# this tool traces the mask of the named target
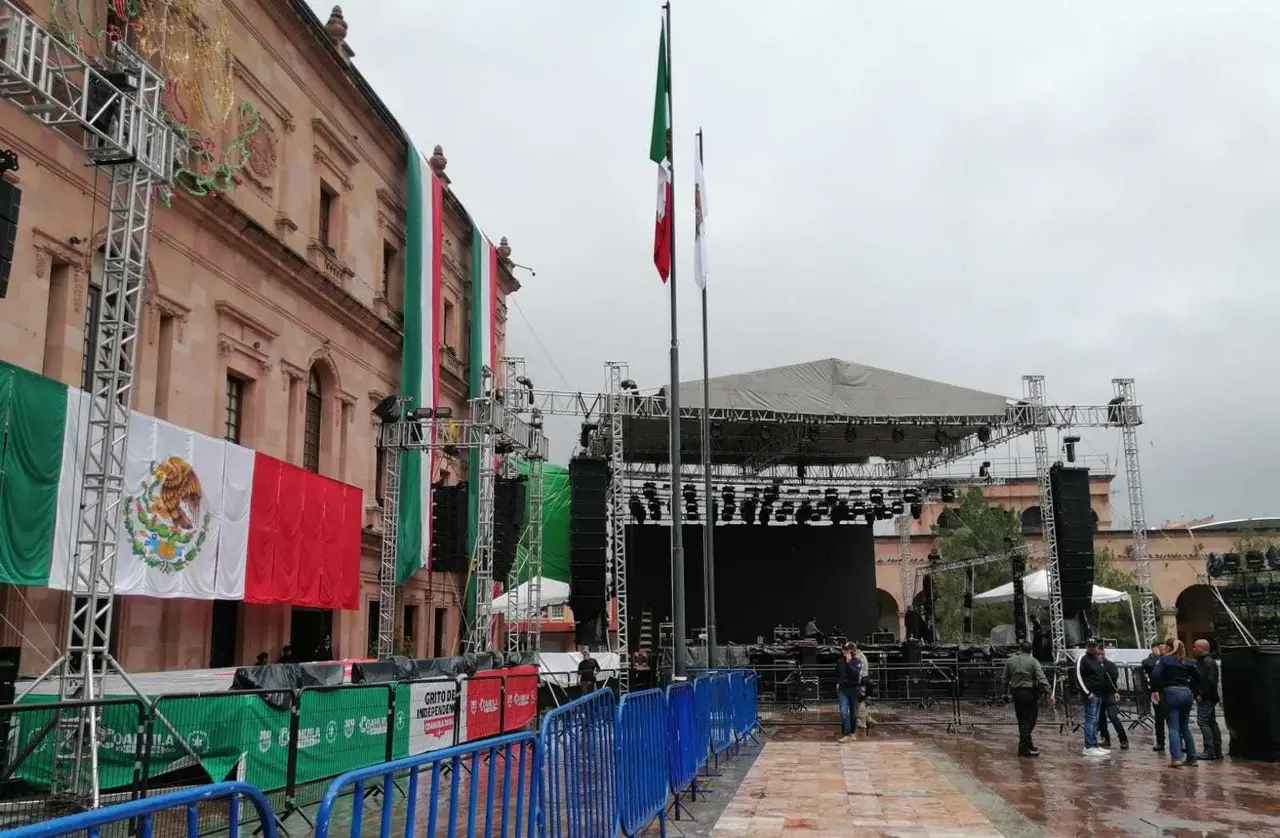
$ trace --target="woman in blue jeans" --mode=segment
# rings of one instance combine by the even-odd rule
[[[1175,640],[1165,644],[1165,654],[1161,656],[1152,673],[1152,701],[1163,706],[1166,720],[1171,767],[1180,767],[1184,758],[1187,765],[1196,765],[1195,745],[1188,733],[1189,714],[1193,701],[1193,688],[1198,674],[1193,665],[1186,662],[1185,647],[1181,641]]]

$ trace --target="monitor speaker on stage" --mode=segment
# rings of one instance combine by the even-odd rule
[[[1055,464],[1050,471],[1050,486],[1053,500],[1054,520],[1057,537],[1059,568],[1064,616],[1069,620],[1087,614],[1090,608],[1094,576],[1094,522],[1089,493],[1089,470],[1082,468],[1070,468]]]
[[[597,619],[605,610],[607,601],[607,519],[606,494],[609,478],[607,461],[601,458],[574,457],[570,462],[570,606],[579,624]]]

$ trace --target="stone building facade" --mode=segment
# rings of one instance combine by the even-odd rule
[[[361,609],[357,612],[311,612],[291,607],[123,596],[116,609],[118,658],[131,671],[176,670],[251,663],[260,651],[275,657],[289,643],[302,655],[327,632],[338,657],[366,657],[376,621],[380,513],[373,405],[398,389],[407,147],[404,131],[355,68],[340,10],[324,23],[300,0],[233,0],[228,3],[236,98],[253,104],[262,119],[234,190],[198,197],[176,190],[171,207],[155,204],[133,398],[134,409],[249,447],[359,487],[365,498]],[[14,178],[24,194],[9,297],[0,301],[0,359],[80,387],[94,328],[98,251],[105,233],[105,176],[88,167],[82,151],[6,103],[0,105],[0,146],[16,150],[22,166]],[[471,222],[456,193],[446,187],[441,370],[442,402],[466,416]],[[396,618],[416,655],[447,654],[458,646],[462,581],[453,574],[420,573],[403,588]],[[66,597],[45,589],[0,590],[0,645],[23,645],[22,671],[42,670],[61,647]],[[497,308],[499,355],[505,345],[506,296],[520,288],[504,258]],[[230,124],[209,134],[225,145],[238,127]],[[445,178],[447,161],[438,146],[430,164]],[[445,469],[446,481],[463,478],[464,460]]]

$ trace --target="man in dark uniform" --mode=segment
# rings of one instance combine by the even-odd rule
[[[1142,661],[1141,668],[1147,682],[1143,689],[1144,693],[1152,692],[1152,673],[1163,652],[1162,644],[1157,643],[1152,646],[1149,656]],[[1165,748],[1165,730],[1166,726],[1164,706],[1158,702],[1153,704],[1156,743],[1152,750],[1156,752],[1163,752]]]
[[[1040,753],[1034,746],[1032,734],[1037,723],[1039,698],[1049,692],[1050,686],[1041,664],[1032,654],[1032,645],[1023,641],[1017,653],[1006,660],[1003,675],[1003,679],[1012,699],[1019,729],[1018,756],[1035,757]]]
[[[597,677],[600,668],[598,662],[593,659],[588,649],[584,648],[581,653],[582,659],[577,668],[580,690],[583,695],[592,692],[596,689]]]

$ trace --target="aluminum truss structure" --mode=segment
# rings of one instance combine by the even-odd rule
[[[102,698],[103,679],[113,669],[134,686],[108,649],[112,629],[117,540],[124,475],[127,427],[154,192],[172,183],[178,139],[164,119],[161,100],[165,82],[157,71],[124,43],[109,41],[103,55],[93,62],[47,32],[8,0],[0,0],[0,96],[45,126],[76,143],[93,165],[106,169],[110,180],[99,321],[90,355],[90,403],[83,452],[84,471],[78,495],[79,514],[67,585],[71,598],[61,656],[38,680],[60,673],[60,701],[92,701]],[[98,709],[60,710],[57,721],[55,764],[51,781],[53,794],[96,808],[99,804]]]
[[[469,401],[470,418],[464,421],[450,418],[408,419],[383,423],[378,429],[377,446],[389,452],[442,449],[477,449],[481,452],[479,480],[480,489],[476,546],[472,557],[476,586],[476,618],[467,633],[465,649],[474,652],[492,651],[493,543],[495,455],[500,444],[531,460],[545,460],[550,452],[547,440],[542,431],[507,410],[502,404],[491,398],[480,398]],[[380,580],[380,608],[394,613],[395,556],[397,549],[397,527],[387,525],[388,514],[384,513],[381,575]],[[389,656],[395,650],[391,628],[383,635],[380,613],[378,656]],[[386,470],[390,479],[394,456],[388,456]]]
[[[629,366],[625,362],[607,361],[605,365],[606,390],[605,413],[602,429],[607,423],[610,478],[606,497],[608,524],[608,550],[607,559],[612,580],[617,624],[616,649],[619,658],[618,673],[620,690],[624,693],[629,692],[630,657],[627,596],[626,525],[629,514],[628,496],[626,489],[626,466],[623,447],[623,420],[628,413],[632,396],[622,385],[629,380]],[[672,497],[671,502],[675,504],[679,500]]]
[[[1050,483],[1050,467],[1047,430],[1051,425],[1047,412],[1043,415],[1037,409],[1045,404],[1044,377],[1039,375],[1023,376],[1024,396],[1033,412],[1030,416],[1040,499],[1043,552],[1045,556],[1049,598],[1051,639],[1055,660],[1066,650],[1065,627],[1061,589],[1061,582],[1053,495]]]
[[[507,630],[507,652],[540,652],[542,596],[543,459],[535,457],[528,460],[529,472],[527,476],[528,512],[524,562],[517,556],[504,583],[508,600],[505,616]],[[504,358],[505,375],[498,393],[508,413],[519,417],[529,407],[527,397],[532,385],[527,377],[525,359],[518,357]],[[518,476],[517,455],[512,452],[503,456],[503,477]],[[521,576],[527,579],[527,593],[523,601],[518,595]],[[533,428],[541,428],[541,417],[530,414],[528,420]]]
[[[1118,378],[1111,380],[1115,392],[1113,417],[1121,427],[1132,532],[1132,559],[1134,563],[1134,577],[1140,593],[1141,622],[1144,645],[1148,648],[1157,641],[1158,630],[1149,560],[1144,500],[1137,437],[1137,427],[1141,422],[1133,379]]]

